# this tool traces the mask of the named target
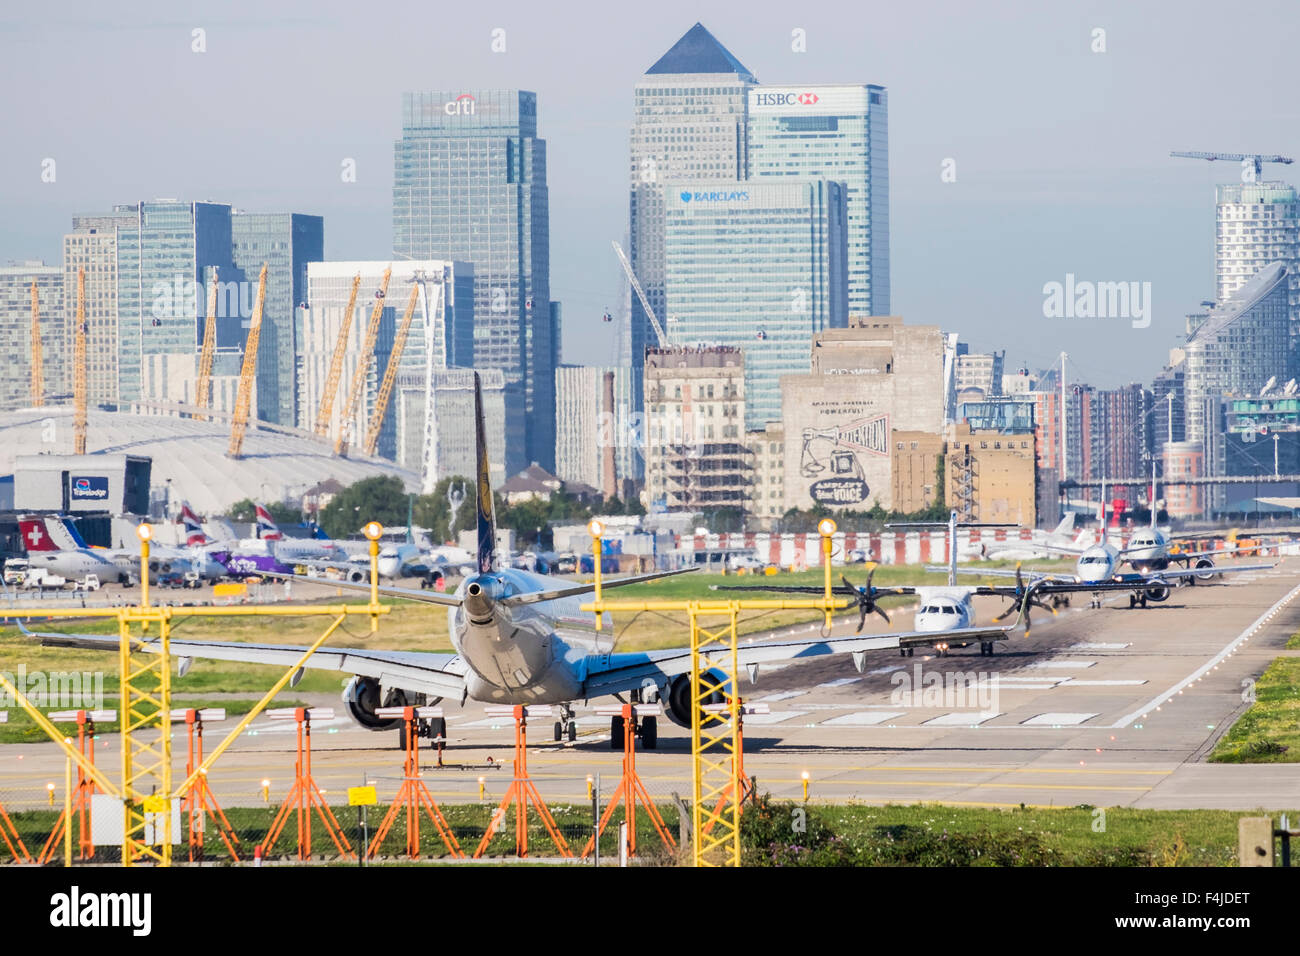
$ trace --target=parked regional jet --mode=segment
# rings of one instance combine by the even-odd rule
[[[94,573],[103,582],[133,580],[139,574],[140,562],[138,551],[89,547],[70,520],[53,516],[23,516],[18,520],[31,567],[42,567],[68,578],[81,578]],[[200,549],[155,546],[151,549],[150,576],[176,571],[197,571],[205,580],[216,580],[226,575],[226,569]]]
[[[400,730],[402,721],[377,715],[377,707],[450,699],[512,704],[556,705],[555,739],[577,737],[571,705],[596,697],[629,694],[636,700],[661,699],[670,718],[685,726],[691,725],[690,647],[615,654],[596,630],[594,616],[579,607],[594,585],[561,582],[521,570],[496,566],[494,515],[480,388],[475,376],[478,487],[476,571],[464,579],[454,595],[380,585],[380,593],[446,608],[454,653],[322,648],[305,666],[351,674],[343,696],[349,713],[361,726],[374,730]],[[933,644],[934,633],[915,631],[869,636],[832,636],[746,644],[739,650],[739,661],[753,676],[761,663],[850,654],[859,670],[865,666],[865,651]],[[292,665],[305,648],[282,645],[171,639],[171,652],[179,657]],[[46,644],[117,649],[117,636],[39,633]],[[1018,625],[1002,627],[966,627],[947,631],[944,639],[958,644],[1001,639]],[[644,747],[652,750],[658,742],[655,717],[643,717],[634,728]],[[671,571],[607,580],[602,586],[611,589],[686,572]],[[721,673],[711,669],[708,677],[717,703],[729,692]],[[622,746],[622,717],[612,720],[612,747]],[[419,729],[422,735],[446,734],[440,720]],[[1035,596],[1031,585],[1021,598],[1021,617]],[[366,585],[335,582],[339,586],[367,590]]]

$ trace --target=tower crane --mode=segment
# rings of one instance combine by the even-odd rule
[[[332,356],[326,380],[322,393],[315,428],[316,434],[322,437],[327,436],[339,383],[359,287],[362,273],[358,272],[354,278],[346,311],[343,315],[339,333]]]
[[[1262,174],[1262,165],[1266,162],[1272,163],[1289,164],[1294,162],[1293,158],[1279,155],[1212,152],[1188,151],[1171,151],[1170,155],[1174,158],[1183,158],[1200,159],[1208,161],[1233,161],[1244,162],[1248,160],[1253,162],[1254,174],[1254,181],[1259,181]]]
[[[392,270],[390,265],[384,272],[367,328],[352,381],[348,400],[340,426],[334,449],[335,455],[346,455],[351,435],[351,431],[375,346],[386,294]]]
[[[44,389],[43,370],[43,358],[39,317],[39,304],[38,283],[34,279],[31,288],[31,395],[33,407],[42,407],[44,403],[43,398]]]
[[[218,267],[212,267],[209,283],[204,335],[200,357],[196,389],[195,404],[200,408],[208,408],[211,404],[211,375],[215,351],[216,329],[216,313],[218,289]],[[194,415],[195,419],[206,420],[206,416]]]
[[[414,285],[400,326],[396,335],[383,378],[379,387],[369,422],[364,445],[365,454],[372,457],[375,455],[382,425],[387,411],[403,351],[405,346],[420,289],[419,280]]]
[[[74,355],[74,454],[83,456],[86,452],[87,410],[86,326],[85,313],[85,270],[81,267],[78,272],[76,321]]]
[[[671,344],[648,301],[640,283],[634,273],[625,252],[617,241],[613,241],[612,245],[629,280],[632,287],[639,299],[652,325],[661,348],[670,348]]]
[[[231,421],[231,433],[227,456],[236,459],[241,457],[244,437],[250,413],[252,387],[255,380],[260,330],[264,306],[268,265],[264,263],[260,272],[258,292],[254,307],[246,342],[234,412]]]

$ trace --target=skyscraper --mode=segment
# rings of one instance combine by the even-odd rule
[[[806,372],[813,335],[825,329],[847,326],[846,237],[844,189],[838,182],[771,180],[723,183],[699,182],[672,183],[667,190],[665,242],[665,291],[668,337],[679,346],[725,345],[744,349],[746,394],[745,429],[762,430],[767,422],[781,420],[780,376]]]
[[[31,373],[31,288],[34,281],[37,285],[41,320],[42,370],[45,382],[43,397],[47,402],[61,389],[60,381],[64,363],[64,344],[60,333],[64,312],[63,275],[60,267],[37,260],[0,266],[0,351],[7,359],[0,370],[0,408],[11,409],[32,406]],[[71,366],[71,352],[67,352],[67,364]],[[74,278],[73,293],[74,311],[76,291]]]
[[[1300,340],[1300,198],[1294,188],[1281,182],[1221,184],[1216,191],[1216,295],[1224,302],[1262,269],[1276,262],[1285,263],[1289,273],[1287,282],[1291,348],[1295,349]]]
[[[534,460],[549,470],[554,467],[555,440],[554,368],[558,351],[557,310],[552,308],[549,286],[549,228],[545,141],[537,137],[537,94],[516,89],[407,93],[403,95],[403,132],[395,147],[393,203],[394,252],[399,258],[459,260],[472,265],[475,284],[473,365],[503,370],[508,391],[518,390],[523,402],[507,401],[507,413],[525,425],[525,447],[507,445],[507,473],[513,473]]]
[[[206,301],[202,290],[215,265],[221,287],[216,324],[219,374],[224,360],[235,363],[246,339],[256,292],[256,276],[251,285],[232,259],[231,207],[225,204],[162,199],[114,207],[113,213],[126,216],[117,226],[117,282],[119,398],[124,404],[140,400],[193,401]]]
[[[846,185],[848,232],[848,307],[851,314],[881,316],[890,314],[888,134],[887,93],[883,87],[872,85],[759,86],[748,91],[748,178],[792,177],[799,179],[824,178]]]
[[[1224,474],[1224,427],[1222,403],[1225,395],[1248,395],[1259,391],[1272,376],[1283,383],[1295,375],[1295,359],[1288,346],[1289,324],[1288,290],[1289,268],[1279,261],[1260,270],[1226,301],[1218,304],[1187,341],[1185,367],[1185,440],[1202,445],[1207,476]],[[1211,493],[1211,507],[1222,503],[1224,497],[1220,488]]]
[[[264,262],[269,266],[257,361],[257,419],[292,427],[296,417],[295,398],[296,313],[307,301],[307,263],[324,259],[323,218],[316,216],[288,213],[254,213],[235,211],[232,217],[233,260],[246,276],[256,279]]]
[[[746,178],[746,126],[748,91],[758,80],[698,22],[650,67],[635,87],[630,163],[630,264],[662,326],[665,321],[665,184],[680,182],[732,182]],[[633,372],[632,392],[638,411],[643,397],[643,371],[645,348],[660,346],[639,300],[633,299],[629,335]]]
[[[70,290],[69,305],[61,319],[60,351],[68,360],[60,390],[69,394],[73,388],[70,362],[75,346],[75,323],[78,273],[84,269],[85,275],[83,307],[87,333],[87,401],[90,406],[116,406],[119,399],[119,322],[117,298],[118,294],[118,228],[135,224],[136,216],[125,211],[117,214],[73,217],[73,232],[63,236],[64,288]]]

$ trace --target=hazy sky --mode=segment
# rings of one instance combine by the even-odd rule
[[[1300,9],[1297,3],[1113,2],[715,3],[530,3],[180,2],[9,4],[0,16],[0,210],[0,260],[59,257],[72,215],[153,196],[221,200],[250,209],[323,214],[328,258],[383,258],[391,253],[392,144],[400,133],[400,93],[412,89],[518,87],[536,91],[549,160],[552,295],[564,304],[564,361],[599,363],[611,358],[611,331],[599,316],[617,305],[619,268],[608,243],[626,231],[628,142],[634,83],[698,19],[764,83],[870,82],[885,85],[890,96],[892,312],[958,332],[977,349],[1006,348],[1008,365],[1047,365],[1064,348],[1075,363],[1070,374],[1102,386],[1149,380],[1181,337],[1185,313],[1213,294],[1214,183],[1240,180],[1237,165],[1170,159],[1170,149],[1300,154],[1299,104],[1293,64]],[[1042,287],[1069,274],[1088,280],[1151,282],[1153,321],[1145,330],[1121,319],[1045,319]],[[358,182],[341,182],[343,159],[356,160]],[[42,160],[55,159],[57,180],[41,183]],[[493,28],[505,29],[506,52],[491,52]],[[806,31],[806,53],[790,49],[794,29]],[[941,182],[942,163],[955,159],[956,182]],[[1292,180],[1292,169],[1272,165],[1264,177]],[[195,28],[205,31],[206,53],[191,51]],[[1105,30],[1105,53],[1091,52],[1096,28]]]

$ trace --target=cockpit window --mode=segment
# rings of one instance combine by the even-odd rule
[[[941,611],[945,614],[956,614],[957,612],[956,608],[950,605],[944,605]]]

